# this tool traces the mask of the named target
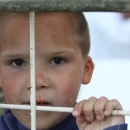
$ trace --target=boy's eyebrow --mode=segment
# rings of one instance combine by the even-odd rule
[[[69,49],[65,49],[63,50],[53,51],[52,50],[50,54],[50,52],[46,52],[42,55],[49,55],[47,54],[56,55],[66,53],[74,53],[74,50]]]
[[[63,49],[65,50],[51,51],[52,52],[48,51],[44,53],[42,54],[44,55],[49,55],[47,54],[56,55],[66,53],[74,53],[74,50],[70,49]],[[5,57],[9,58],[22,57],[29,57],[29,54],[21,54],[15,53],[17,54],[11,53],[13,54],[9,53],[3,53],[2,56]]]
[[[5,53],[1,55],[4,57],[10,58],[21,57],[26,57],[30,55],[26,54],[9,54],[11,53],[7,54],[9,53]]]

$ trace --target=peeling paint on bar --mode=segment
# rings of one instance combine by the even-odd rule
[[[70,11],[74,12],[81,11],[103,11],[120,12],[130,12],[130,0],[0,0],[0,11],[35,11],[54,11],[58,12],[63,11]]]

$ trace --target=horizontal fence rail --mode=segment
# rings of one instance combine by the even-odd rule
[[[51,107],[45,106],[36,106],[36,110],[41,111],[48,111],[57,112],[61,112],[72,113],[73,109],[74,108],[66,107],[53,107],[49,106]],[[29,110],[31,110],[31,106],[29,105],[21,105],[7,104],[0,104],[0,108],[5,108],[9,109],[7,108],[14,109]],[[112,115],[115,115],[120,116],[121,115],[130,116],[130,111],[117,110],[113,110]]]
[[[86,11],[102,11],[119,12],[130,12],[130,0],[0,0],[0,11],[35,11],[49,11],[47,12],[54,11],[58,12],[63,11],[69,11],[74,12],[81,11],[85,12]]]

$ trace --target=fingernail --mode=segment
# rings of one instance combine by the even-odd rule
[[[106,111],[103,113],[106,115],[109,113]]]
[[[91,118],[89,117],[85,117],[87,121],[91,121]]]
[[[78,111],[76,110],[74,110],[73,113],[74,116],[78,116]]]
[[[103,118],[100,116],[96,116],[97,120],[101,120]]]

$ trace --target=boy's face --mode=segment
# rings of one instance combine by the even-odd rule
[[[69,19],[66,20],[67,17],[59,13],[45,13],[41,14],[36,14],[36,31],[35,29],[36,36],[36,104],[40,106],[52,106],[69,107],[73,107],[75,104],[81,82],[88,83],[91,77],[92,72],[93,68],[93,63],[89,57],[83,59],[79,46],[70,38],[73,32],[73,28]],[[12,19],[7,22],[4,32],[4,39],[2,44],[1,42],[1,50],[0,61],[1,65],[0,72],[0,85],[3,89],[5,97],[7,103],[11,104],[30,105],[30,88],[31,90],[30,81],[30,73],[29,40],[29,19],[26,17],[18,17]],[[42,129],[46,130],[50,128],[60,122],[66,117],[68,116],[68,113],[61,113],[37,111],[37,129]],[[25,127],[30,128],[30,111],[20,110],[11,110],[16,117]]]

